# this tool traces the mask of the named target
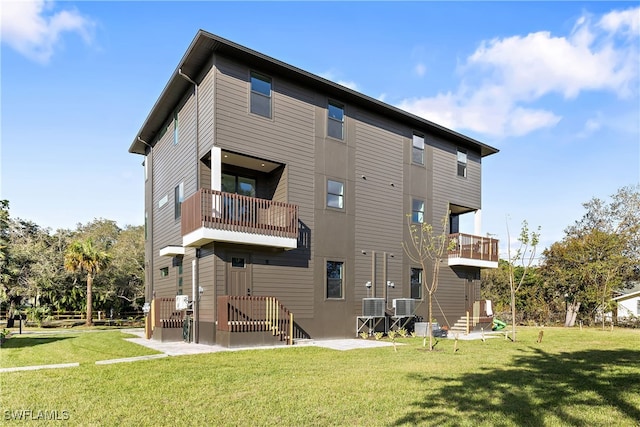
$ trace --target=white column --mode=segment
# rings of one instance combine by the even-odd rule
[[[479,209],[475,211],[474,216],[474,235],[478,236],[482,236],[481,227],[482,220],[481,215],[481,210]]]
[[[214,146],[211,150],[211,190],[221,191],[221,170],[222,156],[220,147]]]

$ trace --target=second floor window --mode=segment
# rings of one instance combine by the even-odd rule
[[[184,199],[184,183],[180,183],[179,185],[175,187],[174,192],[174,201],[175,219],[179,219],[181,216],[181,205]]]
[[[413,135],[412,150],[412,162],[415,164],[424,165],[424,137],[420,135],[415,134]]]
[[[221,188],[223,192],[239,194],[245,196],[252,197],[256,197],[256,180],[251,178],[230,174],[223,173],[221,180]]]
[[[334,138],[342,140],[344,137],[344,106],[333,101],[329,101],[328,106],[328,122],[327,135]]]
[[[462,149],[458,149],[457,152],[457,175],[461,177],[467,177],[467,151]]]
[[[265,76],[251,72],[251,79],[250,112],[256,114],[269,118],[272,116],[272,86],[271,79]]]
[[[327,180],[327,206],[333,208],[344,209],[344,185],[342,182],[331,180]]]
[[[417,199],[413,199],[412,202],[412,222],[415,223],[422,223],[424,222],[424,218],[425,204],[423,200]]]

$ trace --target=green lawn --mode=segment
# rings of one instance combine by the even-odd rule
[[[80,368],[3,373],[0,378],[2,389],[0,404],[3,419],[8,420],[6,411],[66,411],[69,425],[233,425],[242,426],[265,425],[291,426],[308,425],[370,426],[377,425],[498,426],[637,426],[640,419],[640,331],[546,328],[543,343],[536,343],[538,329],[521,328],[517,344],[498,338],[482,341],[459,341],[459,352],[453,353],[453,340],[441,340],[432,353],[423,351],[421,339],[400,339],[397,353],[390,347],[342,352],[315,347],[295,347],[270,350],[255,350],[174,357],[114,365],[95,366],[95,360],[153,353],[120,340],[120,332],[69,334],[69,338],[24,346],[16,344],[29,337],[11,337],[16,343],[1,349],[2,366],[13,365],[6,360],[27,364],[81,362]],[[102,350],[109,352],[108,358],[97,354]]]

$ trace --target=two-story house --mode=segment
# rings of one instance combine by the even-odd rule
[[[388,328],[401,315],[428,316],[423,285],[431,273],[410,262],[403,252],[402,242],[409,238],[407,221],[437,223],[450,212],[449,231],[459,243],[441,270],[435,317],[443,325],[472,316],[471,328],[485,312],[479,301],[480,268],[498,267],[497,241],[480,235],[481,183],[481,158],[498,152],[495,148],[340,85],[204,31],[199,30],[130,146],[129,152],[144,156],[145,186],[146,301],[152,304],[148,331],[156,339],[182,339],[184,308],[189,307],[192,337],[196,342],[229,345],[269,343],[268,335],[321,338],[354,336],[369,327]],[[461,215],[475,215],[474,230],[459,230]],[[412,313],[395,313],[393,300],[408,307]]]

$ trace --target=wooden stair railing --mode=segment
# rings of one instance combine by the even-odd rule
[[[308,334],[301,329],[294,321],[294,315],[274,297],[256,296],[234,296],[228,295],[218,297],[217,304],[217,310],[218,330],[235,333],[250,332],[268,332],[281,341],[286,341],[287,345],[292,345],[295,338],[309,338]]]

